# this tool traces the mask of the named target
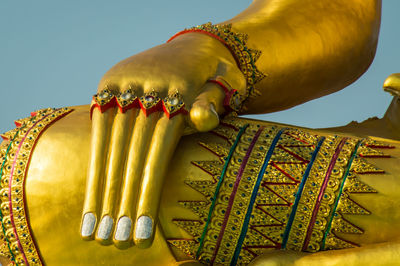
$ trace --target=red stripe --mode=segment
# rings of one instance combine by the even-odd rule
[[[117,106],[117,101],[115,96],[113,96],[108,103],[104,104],[105,105],[100,105],[96,102],[94,97],[93,96],[94,103],[91,105],[90,110],[90,119],[92,119],[93,112],[95,108],[99,109],[101,113],[103,113],[107,111],[107,110],[116,106]]]
[[[133,102],[125,106],[123,106],[118,102],[120,101],[116,101],[117,103],[117,105],[121,113],[125,113],[126,112],[130,109],[135,108],[140,108],[139,100],[137,97]]]
[[[240,63],[235,53],[235,52],[222,38],[215,34],[209,32],[205,30],[199,29],[187,29],[189,30],[184,30],[180,32],[179,32],[170,38],[167,42],[168,43],[177,37],[184,34],[189,33],[199,33],[204,34],[216,39],[222,43],[231,53],[235,60],[239,68],[240,68]]]
[[[301,183],[294,178],[288,173],[282,169],[276,164],[273,162],[271,162],[272,167],[273,166],[282,173],[289,178],[289,179],[293,181],[294,182],[290,184],[294,185],[292,184],[296,184]],[[267,183],[269,182],[265,182],[263,183]]]
[[[232,209],[234,200],[243,174],[249,158],[252,151],[255,145],[255,144],[264,128],[265,127],[261,127],[257,132],[254,137],[248,148],[248,149],[241,165],[239,169],[233,189],[228,202],[228,206],[225,214],[224,219],[217,241],[210,264],[212,265],[213,264],[218,252],[224,233],[228,220],[230,213]]]
[[[14,159],[10,173],[9,184],[9,191],[8,198],[9,200],[10,218],[15,236],[16,240],[17,240],[18,246],[23,257],[25,262],[29,264],[21,244],[17,233],[15,224],[14,219],[13,209],[12,200],[12,182],[15,168],[19,153],[26,138],[32,129],[40,122],[56,111],[53,112],[48,114],[39,120],[30,128],[29,128],[24,136],[21,140],[18,147],[17,152],[16,150]]]
[[[184,105],[178,110],[170,113],[167,109],[164,104],[164,101],[162,104],[162,108],[164,112],[168,118],[168,119],[172,119],[175,116],[179,114],[187,115],[188,113],[189,112],[185,109],[185,105]]]
[[[33,128],[37,124],[52,114],[53,114],[61,109],[59,109],[50,113],[39,120],[30,128],[28,130],[21,141],[17,151],[14,158],[12,169],[10,174],[9,187],[9,198],[10,218],[15,236],[20,250],[23,256],[26,263],[29,264],[23,250],[18,236],[15,227],[14,217],[13,213],[11,197],[11,189],[13,174],[15,169],[15,165],[22,145],[29,133]],[[32,152],[36,146],[37,142],[44,131],[55,122],[73,111],[73,109],[61,114],[44,127],[39,133],[34,142],[31,148],[31,152],[26,164],[23,182],[23,187],[25,187],[26,176],[26,172],[29,168]],[[26,207],[27,206],[25,194],[25,189],[23,189],[23,197],[25,217],[27,224],[28,229],[35,248],[39,256],[40,261],[43,265],[43,262],[41,256],[40,251],[37,247],[37,244],[34,238],[28,219],[29,215],[28,210]],[[38,113],[34,113],[34,117],[35,115]]]
[[[347,140],[347,138],[343,138],[337,147],[329,165],[322,185],[318,196],[316,204],[314,208],[312,216],[308,227],[306,236],[305,241],[304,240],[302,251],[306,251],[308,245],[310,240],[314,225],[320,205],[321,205],[321,201],[325,191],[332,171],[335,165],[337,159],[344,145]]]
[[[282,145],[278,145],[279,148],[285,151],[297,159],[304,163],[307,163],[307,165],[310,161],[303,158],[297,154],[289,150],[283,146]]]

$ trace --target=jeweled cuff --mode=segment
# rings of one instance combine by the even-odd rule
[[[181,95],[177,92],[167,96],[163,101],[163,108],[164,112],[167,116],[170,119],[175,116],[179,114],[187,114],[188,112],[185,108],[185,104]]]

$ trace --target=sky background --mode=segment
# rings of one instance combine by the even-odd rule
[[[13,120],[28,116],[31,111],[48,107],[58,107],[88,104],[96,90],[97,84],[103,74],[112,66],[121,60],[132,55],[164,42],[175,33],[187,27],[202,24],[209,21],[216,23],[229,19],[243,10],[252,2],[248,0],[151,0],[143,1],[121,0],[112,1],[98,0],[71,0],[67,1],[53,0],[18,1],[2,0],[0,6],[0,133],[14,128]],[[263,115],[253,116],[254,118],[310,127],[329,127],[347,124],[353,120],[362,121],[372,116],[382,116],[390,102],[391,96],[381,89],[384,80],[391,73],[400,72],[400,0],[383,0],[382,20],[379,45],[375,59],[368,71],[355,83],[339,92],[307,103],[286,111]]]

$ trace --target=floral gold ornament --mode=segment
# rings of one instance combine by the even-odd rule
[[[128,110],[132,108],[140,108],[139,100],[134,90],[130,89],[127,89],[127,90],[119,94],[116,99],[117,99],[117,104],[121,112],[124,113]]]
[[[93,96],[93,98],[90,111],[90,117],[92,117],[92,115],[94,108],[98,108],[99,109],[101,113],[103,113],[108,110],[108,109],[116,106],[116,98],[112,91],[110,89],[106,88],[101,91]]]
[[[171,41],[177,37],[186,33],[190,33],[195,32],[205,34],[218,40],[226,47],[227,47],[234,57],[239,68],[243,74],[246,80],[246,90],[245,95],[242,95],[238,98],[242,101],[241,106],[245,100],[252,96],[256,96],[260,93],[255,89],[254,85],[263,79],[266,75],[259,71],[255,64],[261,55],[261,51],[249,48],[246,43],[248,36],[242,33],[235,33],[232,29],[232,24],[214,25],[210,22],[205,24],[190,28],[179,32],[170,38],[167,42]]]
[[[155,90],[151,90],[153,91],[146,93],[142,96],[140,98],[139,103],[142,110],[146,116],[149,116],[151,113],[159,111],[162,111],[162,102],[158,94]]]
[[[164,112],[167,116],[170,119],[179,114],[186,114],[189,112],[185,109],[185,105],[182,97],[180,93],[178,91],[168,96],[163,100],[163,108]]]
[[[1,225],[2,229],[0,238],[7,243],[1,249],[1,255],[5,256],[18,265],[42,265],[43,262],[31,231],[29,220],[26,215],[25,180],[28,170],[32,152],[41,134],[53,123],[74,110],[67,108],[53,109],[52,107],[34,112],[31,117],[19,120],[19,127],[11,132],[6,149],[0,161],[0,199],[2,207],[0,211]]]

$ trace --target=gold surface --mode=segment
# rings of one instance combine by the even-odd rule
[[[29,195],[31,191],[36,191],[32,196],[27,196],[27,202],[31,217],[37,216],[39,220],[31,221],[31,227],[38,244],[39,249],[46,264],[50,265],[71,264],[95,265],[104,264],[108,265],[117,264],[138,263],[142,265],[167,265],[173,263],[175,260],[169,251],[167,244],[162,239],[160,234],[156,235],[152,249],[142,249],[134,248],[122,251],[112,246],[101,246],[94,242],[87,242],[80,240],[79,230],[85,185],[85,173],[88,163],[88,155],[90,139],[90,123],[88,119],[87,105],[83,108],[79,108],[56,124],[48,129],[45,135],[38,141],[35,153],[32,157],[25,189]],[[54,142],[61,146],[57,149],[48,149],[47,146]],[[46,157],[57,159],[52,162],[44,158],[39,153],[47,153]],[[88,256],[83,256],[77,249],[86,249]],[[71,126],[78,122],[79,126],[72,130]],[[74,136],[86,136],[77,141]],[[48,167],[53,168],[48,172],[42,172]],[[64,169],[60,168],[64,163],[68,167]],[[51,195],[55,198],[50,199],[45,195]],[[53,208],[58,211],[52,212],[48,211]],[[29,176],[36,176],[32,180]],[[76,214],[80,217],[75,219]],[[48,238],[51,234],[54,237]],[[76,167],[81,168],[79,171]]]
[[[229,140],[233,138],[234,131],[220,127],[214,132],[219,135],[204,133],[183,138],[172,159],[173,163],[169,169],[161,202],[159,227],[153,245],[147,249],[132,248],[127,250],[119,250],[113,246],[101,246],[94,242],[81,241],[78,230],[80,222],[85,178],[88,157],[90,128],[88,106],[74,107],[75,111],[63,118],[47,129],[39,140],[33,153],[26,178],[26,198],[32,232],[45,263],[50,265],[71,264],[116,264],[137,263],[141,265],[162,265],[175,264],[175,256],[181,259],[185,257],[176,252],[172,253],[165,239],[191,238],[190,236],[172,221],[177,218],[196,220],[197,216],[190,211],[183,208],[179,201],[203,201],[204,197],[187,185],[188,180],[203,180],[207,182],[212,181],[212,176],[190,162],[196,162],[204,167],[211,166],[200,162],[217,160],[225,154],[223,147],[227,142],[222,136]],[[380,141],[380,143],[388,143],[397,147],[393,149],[385,149],[385,154],[366,149],[362,150],[363,154],[372,156],[378,154],[386,158],[369,158],[368,162],[386,171],[384,175],[366,174],[359,176],[362,182],[379,193],[351,194],[351,198],[355,200],[362,206],[366,207],[371,214],[361,216],[344,214],[345,219],[363,230],[364,234],[354,234],[338,233],[339,237],[366,247],[370,244],[393,241],[399,238],[396,228],[400,223],[400,219],[395,210],[400,202],[399,188],[400,182],[397,175],[400,171],[398,160],[400,155],[398,142],[391,140]],[[327,259],[345,257],[346,252],[336,253],[330,251],[316,253]],[[266,122],[239,120],[241,124],[248,123],[267,127],[283,127]],[[310,130],[304,130],[312,135],[321,132]],[[296,257],[304,260],[305,256],[316,256],[303,254]],[[219,156],[215,155],[203,147],[214,150]],[[253,130],[249,130],[247,134],[254,135]],[[361,169],[376,169],[368,166]],[[352,253],[357,254],[358,247]],[[272,250],[266,254],[274,254]],[[203,146],[199,145],[200,140]]]
[[[212,132],[227,140],[228,145],[201,142],[202,146],[219,157],[220,161],[195,161],[191,163],[211,175],[212,180],[199,180],[188,177],[186,183],[206,197],[201,201],[181,200],[179,204],[197,214],[198,219],[184,219],[178,216],[173,222],[191,235],[193,239],[170,239],[169,242],[193,258],[197,258],[204,263],[230,264],[233,256],[237,256],[233,263],[246,264],[261,254],[281,249],[313,252],[329,249],[338,249],[355,247],[359,244],[346,240],[347,234],[362,234],[364,231],[344,218],[345,215],[369,215],[370,212],[353,200],[352,193],[377,193],[374,189],[360,181],[359,176],[367,173],[381,174],[385,172],[369,163],[363,158],[388,158],[389,155],[370,147],[387,149],[388,147],[369,140],[335,136],[324,137],[277,125],[263,125],[256,122],[250,123],[242,135],[236,132],[248,121],[233,120],[233,125],[224,119],[223,125]],[[236,147],[232,145],[236,138],[241,138]],[[262,166],[266,160],[268,164],[263,174]],[[267,159],[267,152],[272,149],[271,158]],[[231,160],[228,154],[234,150]],[[254,201],[249,200],[256,194]],[[300,188],[304,179],[304,188]],[[277,142],[272,141],[278,136]],[[262,182],[257,184],[257,178]],[[246,216],[251,217],[246,222]],[[243,232],[245,237],[240,239]],[[289,218],[292,213],[296,215]]]
[[[262,94],[247,103],[247,114],[262,113],[283,110],[315,98],[340,90],[354,81],[366,70],[373,59],[378,39],[381,10],[381,0],[367,0],[363,1],[353,0],[320,1],[308,0],[303,1],[289,0],[255,0],[248,8],[238,15],[223,23],[232,23],[233,30],[244,33],[249,36],[247,44],[250,48],[260,50],[261,55],[257,62],[258,69],[267,76],[254,86]]]
[[[232,145],[234,132],[222,124],[213,133],[196,134],[180,139],[183,134],[214,129],[219,123],[218,115],[223,113],[223,98],[219,87],[206,82],[218,75],[239,91],[245,91],[248,82],[228,49],[220,42],[205,35],[190,33],[126,59],[109,70],[99,84],[99,92],[108,89],[114,93],[132,88],[139,96],[154,92],[163,98],[179,89],[191,115],[186,119],[181,115],[168,119],[163,115],[133,110],[121,114],[116,107],[106,110],[94,108],[92,126],[90,127],[88,106],[81,107],[49,128],[39,140],[31,158],[25,185],[27,212],[21,217],[30,221],[34,238],[45,262],[49,264],[122,264],[158,265],[175,264],[176,258],[184,259],[185,255],[167,245],[165,239],[186,239],[180,247],[189,255],[193,255],[192,247],[185,246],[192,237],[171,221],[179,217],[185,220],[196,220],[197,215],[179,205],[178,201],[190,202],[190,206],[205,199],[184,183],[189,179],[208,182],[210,178],[203,170],[207,168],[216,179],[218,166],[203,162],[218,159],[196,143],[201,140],[205,146],[226,141]],[[261,94],[246,101],[246,113],[263,113],[285,109],[306,101],[337,91],[357,79],[368,67],[374,56],[379,31],[381,0],[340,0],[320,3],[314,0],[256,0],[244,12],[222,24],[232,24],[232,31],[248,35],[248,47],[262,52],[256,67],[267,76],[255,88]],[[377,151],[363,151],[376,155],[368,157],[368,163],[356,157],[348,181],[353,192],[351,200],[343,193],[338,206],[339,215],[333,221],[334,238],[327,238],[327,248],[349,247],[357,244],[363,246],[350,253],[357,257],[368,251],[368,245],[387,241],[396,242],[399,236],[396,229],[400,220],[393,206],[399,206],[398,148],[387,152],[391,157],[383,156]],[[137,244],[129,250],[119,250],[112,246],[101,246],[93,242],[81,241],[78,231],[82,214],[94,213],[98,223],[102,216],[109,214],[115,224],[123,214],[132,219],[133,223],[129,240],[121,243],[114,239],[114,244],[122,249]],[[396,96],[384,118],[371,120],[359,125],[352,124],[336,130],[359,136],[375,135],[397,140],[400,129],[398,110],[399,101]],[[316,256],[289,252],[287,258],[280,257],[280,253],[266,250],[267,256],[286,261],[305,261],[346,258],[346,252],[318,252]],[[152,219],[155,236],[143,241],[132,236],[137,218],[145,214]],[[320,242],[319,231],[310,227],[316,235],[309,238],[311,248],[292,245],[297,237],[295,230],[289,233],[289,249],[317,251]],[[212,244],[204,249],[216,256],[210,260],[226,264],[225,257],[217,252],[233,253],[232,246],[213,251]],[[343,135],[335,138],[327,131],[305,131],[332,139],[333,147],[338,147],[344,140]],[[245,264],[264,250],[241,249],[241,261]],[[396,95],[399,77],[391,76],[383,87]],[[198,236],[199,223],[193,222],[178,225]],[[344,206],[351,206],[353,201],[368,209],[355,208],[360,215],[345,211]],[[257,125],[267,128],[283,127],[266,122],[249,122],[252,128]],[[234,218],[225,215],[224,224],[231,229],[237,223]],[[398,246],[394,245],[380,246],[376,250],[389,250],[388,259]],[[244,147],[240,154],[257,162],[257,154],[248,153]],[[219,233],[219,244],[228,244],[230,230],[226,235]],[[316,200],[312,196],[300,199],[300,206]],[[263,240],[254,233],[245,236],[256,242]],[[314,216],[318,221],[320,215],[332,215],[334,210],[327,210]],[[301,225],[301,214],[295,213],[294,224]],[[317,157],[318,165],[327,168],[324,158]],[[230,196],[237,212],[240,200]],[[205,211],[205,205],[200,204],[194,209],[201,213]],[[348,160],[350,152],[344,153],[336,159]],[[103,245],[111,244],[112,240],[96,239]],[[355,148],[355,143],[350,143],[345,149],[349,151]],[[90,240],[94,238],[96,229],[85,239]],[[382,139],[398,147],[397,141]],[[250,165],[237,170],[252,171]],[[335,156],[331,149],[326,158]],[[9,138],[16,132],[12,131],[5,135]],[[7,199],[1,207],[7,210]],[[301,238],[304,243],[304,231],[300,231]],[[385,177],[376,179],[376,172]],[[193,166],[190,162],[196,162],[201,168]],[[220,207],[227,202],[221,201],[216,207]],[[311,173],[316,176],[319,172],[312,169]],[[354,184],[364,187],[361,192]],[[321,207],[326,207],[325,201],[321,201]],[[254,137],[253,130],[247,134]],[[344,167],[337,170],[343,174]],[[339,198],[334,190],[333,196]],[[12,239],[10,232],[7,239]]]
[[[375,52],[380,20],[380,1],[339,0],[322,4],[314,0],[299,1],[289,0],[259,0],[253,2],[245,11],[230,20],[217,25],[207,24],[195,28],[207,33],[212,33],[214,37],[194,32],[178,35],[169,42],[152,48],[119,62],[104,75],[98,86],[98,93],[94,98],[103,108],[93,117],[91,155],[83,213],[83,217],[90,213],[96,218],[94,228],[98,227],[101,215],[110,209],[120,209],[119,213],[128,213],[126,218],[132,223],[126,230],[119,226],[121,215],[109,214],[114,226],[105,242],[97,238],[103,244],[114,242],[119,248],[126,248],[134,244],[148,247],[152,241],[154,226],[137,228],[139,218],[147,213],[150,220],[157,221],[161,187],[165,182],[165,171],[176,145],[183,134],[211,130],[218,125],[220,115],[224,113],[222,96],[212,99],[211,95],[223,90],[216,83],[211,86],[214,93],[210,93],[209,80],[218,77],[224,80],[244,98],[252,96],[243,106],[243,113],[257,113],[281,110],[336,91],[348,85],[364,72],[370,63]],[[132,125],[131,120],[125,120],[121,127],[114,126],[119,123],[115,113],[122,111],[111,97],[127,90],[132,88],[140,99],[140,107],[148,120],[140,124],[141,115],[133,116],[132,120],[138,120]],[[161,100],[177,91],[181,95],[189,114],[185,119],[179,118],[179,130],[174,130],[174,118],[164,123],[162,117],[153,115],[153,111],[159,111]],[[83,232],[88,225],[83,218],[82,227],[82,237],[87,240],[93,239],[96,230]],[[106,177],[106,169],[125,169],[118,176]],[[128,174],[125,161],[134,156],[135,165]],[[120,147],[112,146],[110,136],[121,136]],[[111,160],[110,153],[119,149],[119,160]],[[120,241],[115,238],[129,230],[129,237]],[[144,231],[151,231],[144,241],[139,240]],[[136,148],[123,150],[132,143],[137,143]],[[109,201],[109,206],[102,208],[100,203]],[[118,196],[115,200],[105,195]],[[155,140],[159,145],[151,145]],[[135,132],[132,136],[127,132]]]

